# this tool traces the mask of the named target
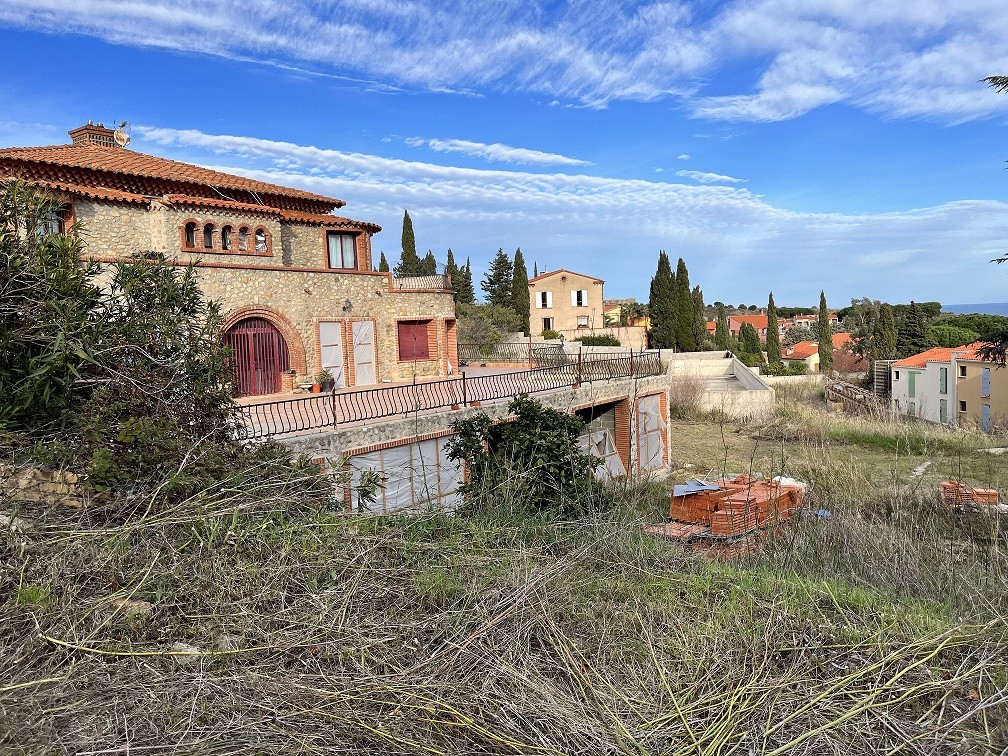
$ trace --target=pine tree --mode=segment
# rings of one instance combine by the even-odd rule
[[[527,268],[521,251],[519,247],[515,254],[513,266],[512,289],[512,305],[519,318],[525,335],[530,335],[530,297]]]
[[[729,334],[727,317],[724,305],[718,302],[717,309],[717,317],[714,340],[718,349],[727,350],[729,346]]]
[[[825,291],[821,291],[819,304],[818,319],[818,346],[820,371],[825,373],[832,369],[833,361],[833,352],[832,329],[829,318],[829,313],[824,292]]]
[[[902,359],[926,350],[929,346],[927,331],[927,324],[923,313],[914,301],[907,307],[896,328],[896,347],[897,357]]]
[[[404,211],[402,234],[402,254],[399,262],[395,268],[394,273],[395,277],[407,277],[420,275],[421,264],[416,252],[415,238],[412,221],[407,211]]]
[[[471,263],[467,257],[466,264],[459,269],[458,280],[455,299],[457,304],[465,304],[470,305],[475,304],[475,295],[471,270]]]
[[[660,250],[656,274],[651,281],[648,307],[651,324],[649,343],[652,348],[674,348],[676,343],[675,336],[675,284],[668,256],[665,251]]]
[[[895,317],[892,305],[883,302],[879,307],[879,313],[872,330],[871,341],[871,360],[892,360],[896,358],[897,350],[897,337]]]
[[[481,288],[485,294],[485,301],[489,304],[510,307],[512,303],[513,263],[500,247],[498,252],[487,271],[481,284]]]
[[[694,322],[694,338],[697,350],[699,350],[707,336],[705,313],[705,308],[702,291],[699,285],[696,285],[692,292]]]
[[[381,272],[389,272],[390,268],[385,255],[382,250],[378,269],[380,273]]]
[[[675,278],[675,330],[676,344],[680,351],[696,351],[694,304],[687,268],[683,259],[679,257]]]
[[[777,311],[772,292],[769,296],[767,311],[768,322],[766,342],[767,360],[770,365],[777,365],[782,364],[779,328]]]
[[[419,275],[424,276],[432,276],[437,274],[437,261],[430,249],[427,254],[420,263],[419,268]]]

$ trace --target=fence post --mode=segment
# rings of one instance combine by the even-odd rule
[[[467,382],[466,373],[464,370],[462,373],[462,405],[464,409],[468,404],[467,397]]]
[[[338,424],[336,409],[337,411],[336,394],[336,389],[334,385],[330,393],[331,404],[332,420],[332,424],[335,428]]]
[[[577,363],[577,369],[575,385],[578,386],[582,383],[583,376],[582,369],[582,350],[583,349],[579,348]]]

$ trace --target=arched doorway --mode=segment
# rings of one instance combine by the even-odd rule
[[[279,392],[281,387],[280,375],[291,366],[287,343],[278,329],[265,318],[251,317],[237,322],[224,333],[225,344],[230,347],[235,391],[238,396],[269,394]]]

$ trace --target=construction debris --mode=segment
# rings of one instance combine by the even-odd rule
[[[670,507],[670,522],[649,527],[647,531],[654,535],[684,541],[703,539],[718,541],[730,541],[744,537],[787,520],[800,508],[804,499],[805,485],[791,478],[765,479],[740,475],[726,477],[713,483],[698,480],[674,486]]]
[[[997,489],[975,488],[965,483],[956,481],[945,481],[940,484],[942,500],[945,504],[954,509],[965,507],[978,509],[989,508],[999,508],[999,494]]]

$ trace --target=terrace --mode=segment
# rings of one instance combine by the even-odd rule
[[[466,368],[456,377],[374,387],[341,389],[325,394],[313,394],[281,399],[261,398],[239,402],[240,421],[239,436],[245,439],[291,436],[305,432],[356,426],[378,420],[387,420],[507,402],[517,395],[545,394],[578,388],[588,384],[661,375],[666,370],[657,352],[648,352],[585,356],[560,364],[520,370],[504,370],[492,368]]]

